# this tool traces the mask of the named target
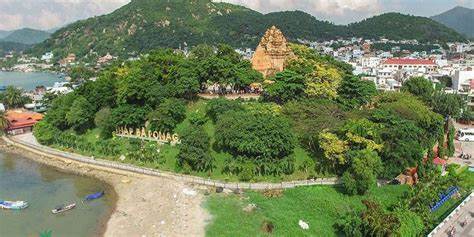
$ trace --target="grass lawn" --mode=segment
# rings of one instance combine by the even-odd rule
[[[263,221],[271,221],[274,225],[273,236],[337,236],[334,226],[339,214],[348,211],[350,208],[363,209],[362,199],[372,198],[379,201],[386,207],[394,205],[408,188],[407,186],[386,186],[372,189],[366,196],[349,196],[339,192],[338,187],[330,186],[313,186],[286,190],[281,198],[267,198],[261,194],[256,192],[249,192],[245,194],[249,199],[241,199],[235,195],[226,196],[222,194],[212,194],[205,204],[213,217],[212,223],[209,224],[206,230],[206,236],[269,236],[261,228]],[[241,209],[251,202],[257,205],[258,209],[250,214]],[[309,230],[302,230],[297,223],[301,219],[308,223],[310,227]]]

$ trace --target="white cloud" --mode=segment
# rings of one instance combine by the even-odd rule
[[[22,27],[29,27],[43,29],[48,29],[66,24],[77,20],[108,13],[131,1],[129,0],[0,0],[0,29],[6,30],[15,29]]]

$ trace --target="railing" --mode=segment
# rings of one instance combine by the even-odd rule
[[[61,151],[45,146],[32,144],[25,141],[13,138],[3,137],[3,138],[7,143],[30,151],[39,154],[45,155],[51,157],[58,157],[92,165],[108,168],[131,172],[158,177],[162,177],[184,182],[208,186],[228,188],[229,189],[246,189],[255,190],[278,189],[285,189],[303,186],[322,185],[334,185],[339,183],[339,178],[325,178],[274,183],[257,183],[235,182],[224,182],[224,181],[208,179],[200,177],[180,174],[142,167],[138,167],[133,165],[113,161],[98,159],[77,154]]]
[[[467,204],[473,197],[474,199],[474,193],[472,193],[464,199],[461,203],[461,204],[456,207],[447,217],[430,232],[430,233],[426,236],[431,237],[438,233],[446,223],[447,223]]]

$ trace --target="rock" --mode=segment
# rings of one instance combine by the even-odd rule
[[[252,212],[257,208],[256,204],[252,203],[248,204],[245,208],[244,206],[243,211],[248,212],[248,213]]]
[[[184,188],[182,191],[185,195],[190,196],[196,196],[197,194],[198,193],[194,190],[189,188]]]
[[[224,189],[223,187],[216,187],[216,193],[222,193]]]
[[[239,189],[235,189],[234,188],[233,193],[237,195],[243,194],[243,190],[238,188]]]
[[[126,159],[125,155],[121,155],[119,158],[119,160],[124,161]]]
[[[122,179],[121,182],[125,184],[127,184],[131,182],[131,180],[129,179]]]
[[[307,230],[309,229],[309,224],[303,221],[304,220],[299,220],[298,225],[299,223],[299,225],[302,229]]]
[[[262,38],[253,56],[252,61],[252,67],[256,70],[263,74],[264,78],[272,76],[279,72],[283,71],[286,65],[288,59],[290,59],[295,56],[292,51],[289,47],[286,39],[283,34],[279,29],[273,26],[267,30],[265,34]]]
[[[225,194],[231,194],[234,192],[230,189],[224,188],[222,192]]]

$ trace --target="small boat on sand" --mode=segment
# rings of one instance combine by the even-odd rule
[[[101,198],[105,193],[104,191],[100,191],[102,192],[98,192],[93,194],[88,195],[85,197],[85,201],[89,201]]]
[[[1,209],[20,210],[28,207],[28,202],[24,201],[4,201],[0,200],[0,209]]]
[[[59,206],[52,210],[52,213],[55,214],[63,213],[64,212],[72,209],[76,207],[76,203],[70,203],[72,204],[64,205]]]

